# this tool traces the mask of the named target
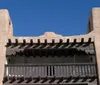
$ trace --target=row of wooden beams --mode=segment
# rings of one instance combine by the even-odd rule
[[[57,44],[53,45],[49,44],[45,45],[46,44],[36,45],[38,44],[31,46],[29,46],[27,45],[23,47],[22,44],[20,47],[20,45],[14,48],[10,47],[7,48],[8,55],[10,53],[11,54],[13,52],[17,52],[15,51],[19,52],[21,49],[22,51],[26,49],[35,50],[41,50],[39,51],[44,50],[60,50],[65,49],[63,50],[71,49],[75,49],[80,51],[84,51],[91,54],[94,53],[94,47],[92,42],[90,45],[86,46],[86,44],[81,45],[79,44]],[[87,47],[84,47],[85,46]],[[89,51],[89,49],[90,49],[90,50]],[[91,50],[92,50],[92,51],[91,52]]]
[[[41,49],[43,50],[39,49],[35,49],[35,50],[30,49],[26,49],[22,51],[20,50],[16,52],[12,55],[13,54],[6,55],[9,56],[17,56],[15,55],[23,56],[24,55],[29,57],[30,56],[36,57],[37,56],[41,56],[39,57],[46,56],[46,57],[50,56],[54,57],[55,56],[61,57],[62,56],[67,56],[65,57],[69,56],[73,56],[72,57],[75,55],[80,55],[78,56],[83,55],[95,55],[92,53],[87,53],[87,52],[75,49],[66,49],[68,50],[63,49],[57,50],[59,49],[47,49],[49,50],[43,49],[45,50]]]
[[[13,46],[15,47],[12,46],[11,48],[11,46],[7,48],[7,53],[10,54],[15,54],[15,52],[18,52],[29,49],[30,50],[40,50],[37,52],[47,50],[48,51],[53,50],[51,51],[56,50],[69,50],[67,49],[73,50],[74,49],[79,51],[77,52],[85,51],[87,55],[88,54],[94,54],[95,53],[94,50],[93,43],[89,44],[91,45],[86,46],[86,44],[81,45],[79,44],[55,44],[53,45],[49,44],[45,45],[45,44],[38,45],[36,44],[32,46],[27,45],[23,46],[24,45],[18,45],[17,47]],[[85,46],[87,47],[84,47]],[[90,49],[90,50],[89,51],[89,49]]]
[[[83,44],[84,43],[91,44],[89,43],[93,42],[91,38],[90,37],[86,43],[84,40],[84,38],[81,38],[81,42],[77,42],[77,39],[74,39],[73,42],[70,42],[70,39],[66,39],[66,42],[63,42],[63,39],[59,39],[59,43],[58,41],[59,44],[65,43],[69,44],[70,43],[74,43],[72,44],[78,43]],[[18,42],[18,39],[15,39],[15,43],[14,41],[13,43],[11,39],[8,39],[8,41],[7,45],[9,46],[13,44],[17,45],[22,43]],[[23,41],[22,45],[24,45],[28,44],[26,41],[24,38]],[[36,41],[38,42],[34,44],[36,44],[40,44],[43,43],[43,42],[39,41],[41,40],[39,39]],[[33,45],[34,43],[32,38],[31,40],[30,38],[30,43],[29,44],[32,45]],[[53,38],[51,43],[52,45],[56,43],[54,39]],[[44,45],[45,44],[47,44],[47,42],[48,44],[47,39],[44,39]]]
[[[25,81],[27,81],[24,83],[29,83],[33,81],[34,80],[33,84],[34,83],[38,83],[41,79],[42,80],[41,83],[45,83],[46,81],[50,80],[49,83],[52,83],[56,81],[54,80],[58,80],[57,83],[58,84],[62,82],[64,81],[62,80],[66,80],[65,83],[67,83],[71,81],[73,81],[73,83],[75,83],[79,81],[81,78],[81,82],[85,82],[89,79],[88,83],[89,82],[92,82],[96,79],[98,78],[95,76],[88,76],[82,77],[78,76],[74,77],[70,76],[71,77],[57,77],[53,76],[55,77],[49,77],[51,78],[47,77],[43,78],[39,76],[39,77],[36,78],[32,77],[5,77],[4,76],[3,83],[9,82],[10,83],[15,83],[13,82],[17,81],[17,83],[21,83]]]

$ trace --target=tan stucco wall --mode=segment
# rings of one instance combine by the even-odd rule
[[[94,40],[95,44],[96,53],[97,63],[98,68],[99,80],[99,85],[100,83],[100,8],[93,8],[92,10],[92,14],[93,22],[92,20],[93,26],[93,31],[95,42]]]
[[[8,37],[12,36],[12,33],[10,32],[9,31],[10,28],[12,28],[10,24],[9,26],[9,20],[10,20],[8,11],[6,10],[0,10],[0,85],[2,85],[2,83],[4,72],[4,65],[6,62],[6,55],[5,57],[6,53],[6,47],[5,47],[7,40]]]

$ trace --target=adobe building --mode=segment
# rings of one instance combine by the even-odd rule
[[[64,36],[51,32],[47,32],[40,36],[36,37],[19,37],[13,36],[13,29],[11,20],[9,14],[7,10],[0,10],[0,85],[41,85],[39,84],[46,85],[51,85],[49,84],[58,85],[58,84],[65,85],[100,85],[100,8],[93,8],[88,21],[88,34],[76,36]]]

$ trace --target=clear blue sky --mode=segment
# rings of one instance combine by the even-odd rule
[[[52,31],[56,33],[61,34],[65,36],[70,35],[74,35],[83,34],[87,33],[87,27],[88,17],[92,8],[95,7],[99,7],[100,5],[100,0],[1,0],[0,3],[0,9],[8,9],[10,14],[11,19],[13,23],[14,31],[14,35],[17,36],[37,36],[41,35],[46,31]]]

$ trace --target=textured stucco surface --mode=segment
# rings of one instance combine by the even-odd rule
[[[6,62],[6,55],[5,57],[6,53],[6,47],[5,46],[7,42],[7,38],[13,35],[11,34],[12,32],[8,29],[12,28],[10,24],[9,26],[9,21],[10,19],[8,11],[4,9],[5,10],[0,10],[0,85],[2,85],[2,83],[4,72],[4,65]]]

